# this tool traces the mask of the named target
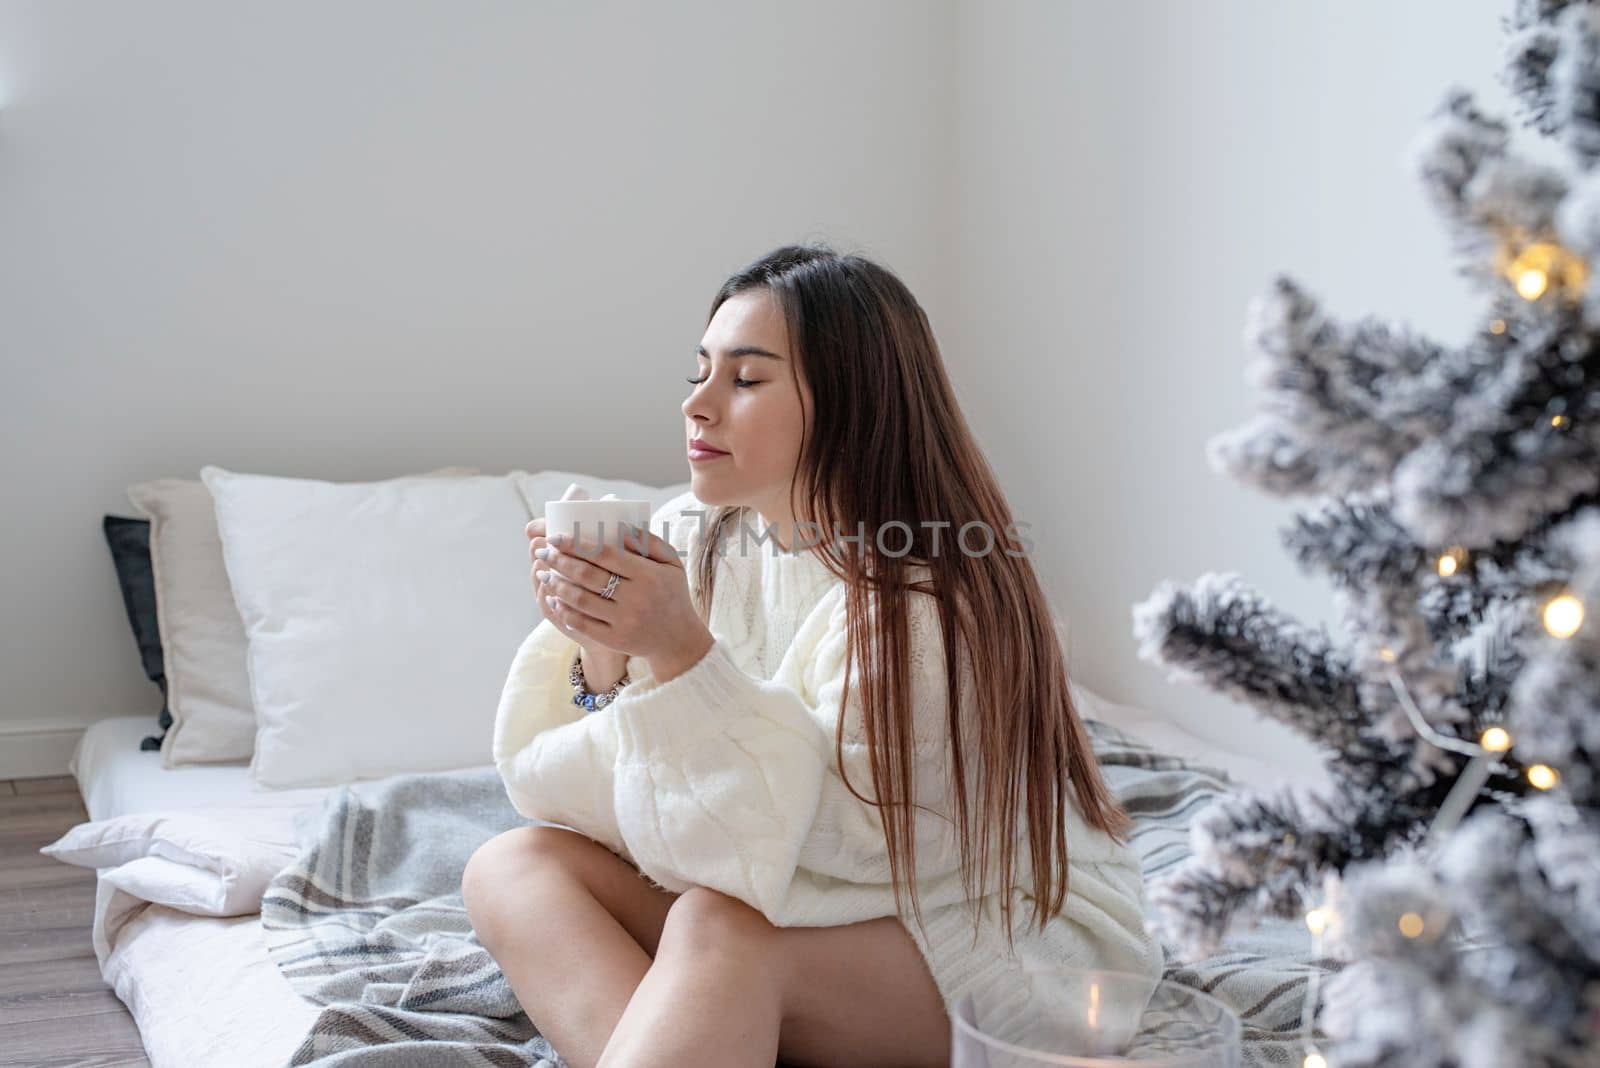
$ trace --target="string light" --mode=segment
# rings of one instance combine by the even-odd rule
[[[1391,666],[1388,671],[1391,685],[1413,727],[1423,739],[1437,747],[1478,759],[1487,755],[1484,749],[1468,741],[1440,734],[1429,725],[1412,699],[1397,669]]]
[[[1535,300],[1542,295],[1548,287],[1548,274],[1544,269],[1523,266],[1515,277],[1515,284],[1518,294],[1528,300]]]
[[[1581,627],[1584,616],[1584,606],[1581,600],[1570,593],[1562,593],[1552,598],[1545,606],[1542,613],[1544,626],[1551,635],[1563,639],[1571,637]]]
[[[1427,844],[1437,843],[1457,825],[1491,774],[1508,770],[1504,765],[1493,759],[1493,751],[1468,741],[1440,734],[1428,724],[1411,698],[1397,669],[1390,667],[1389,674],[1391,684],[1409,721],[1423,739],[1438,748],[1462,754],[1471,758],[1458,776],[1436,813],[1426,834]]]
[[[1550,423],[1553,428],[1563,428],[1569,421],[1565,415],[1558,414],[1551,417]]]
[[[1510,749],[1512,742],[1511,734],[1503,728],[1495,725],[1483,731],[1479,740],[1481,746],[1489,752],[1502,753]]]
[[[1559,781],[1559,775],[1555,769],[1543,764],[1534,764],[1527,769],[1526,774],[1531,785],[1540,790],[1548,790],[1554,787]]]
[[[1503,334],[1506,330],[1506,324],[1505,320],[1497,318],[1490,323],[1488,328],[1491,333],[1497,335]]]
[[[1425,838],[1432,844],[1456,826],[1493,771],[1507,772],[1507,767],[1494,759],[1494,754],[1507,753],[1514,741],[1509,731],[1498,725],[1481,731],[1478,745],[1438,733],[1428,724],[1410,696],[1396,666],[1398,655],[1392,647],[1381,646],[1377,656],[1389,665],[1390,681],[1411,724],[1424,740],[1440,748],[1471,756],[1436,813]],[[1583,603],[1570,593],[1562,593],[1547,603],[1542,614],[1547,631],[1558,637],[1569,637],[1579,629],[1583,619]],[[1306,999],[1302,1014],[1302,1033],[1305,1051],[1302,1068],[1327,1068],[1327,1061],[1311,1042],[1317,1005],[1318,974],[1314,972],[1308,978]],[[1335,910],[1321,904],[1305,913],[1305,923],[1313,938],[1314,952],[1322,954],[1322,937],[1337,918]],[[1437,570],[1441,577],[1453,577],[1468,558],[1465,547],[1451,546],[1436,559]],[[1428,929],[1422,914],[1408,910],[1395,920],[1400,934],[1408,939],[1419,939]],[[1560,780],[1556,770],[1544,764],[1535,764],[1526,769],[1527,780],[1537,789],[1549,790]],[[1519,281],[1519,290],[1529,299],[1538,299],[1548,282],[1548,270],[1535,280],[1532,266],[1526,270],[1528,293]],[[1491,332],[1500,333],[1506,328],[1503,319],[1490,323]],[[1563,415],[1552,418],[1553,426],[1564,425]]]
[[[1509,250],[1502,253],[1504,275],[1512,284],[1519,296],[1528,301],[1537,301],[1553,288],[1570,293],[1582,290],[1587,277],[1587,267],[1584,260],[1558,244],[1547,241],[1537,241],[1524,247],[1506,262]]]
[[[1462,547],[1456,546],[1448,549],[1437,560],[1437,572],[1442,577],[1452,577],[1467,560],[1467,551]]]
[[[1438,810],[1425,837],[1431,845],[1456,826],[1493,771],[1509,771],[1493,755],[1507,752],[1514,742],[1509,730],[1494,725],[1481,732],[1478,745],[1438,733],[1428,724],[1412,700],[1395,665],[1399,657],[1389,645],[1378,649],[1378,658],[1391,665],[1387,674],[1409,720],[1422,738],[1437,747],[1471,756]],[[1526,247],[1504,270],[1524,299],[1536,300],[1548,290],[1553,276],[1561,287],[1582,286],[1587,273],[1586,263],[1554,244],[1539,243]],[[1564,592],[1546,603],[1542,614],[1545,627],[1554,636],[1565,639],[1578,631],[1584,618],[1584,606],[1576,596]],[[1311,1041],[1317,1004],[1318,975],[1314,970],[1308,978],[1305,1006],[1302,1011],[1303,1068],[1327,1068],[1327,1062]],[[1330,907],[1321,904],[1305,913],[1305,923],[1313,938],[1314,952],[1322,954],[1322,937],[1338,916]],[[1467,561],[1467,550],[1453,545],[1436,558],[1438,575],[1451,578]],[[1539,790],[1549,790],[1559,782],[1559,774],[1546,764],[1535,764],[1525,769],[1529,783]],[[1408,910],[1397,918],[1398,931],[1407,939],[1419,939],[1428,928],[1422,914]],[[1504,333],[1508,324],[1497,318],[1488,325],[1492,334]],[[1569,420],[1559,413],[1550,419],[1552,427],[1564,427]]]

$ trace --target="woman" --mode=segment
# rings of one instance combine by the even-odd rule
[[[1010,511],[959,410],[925,313],[897,277],[863,258],[813,247],[781,247],[729,279],[715,297],[684,407],[692,489],[658,511],[640,537],[578,546],[531,523],[534,583],[545,618],[518,649],[498,712],[493,754],[517,811],[547,824],[514,829],[486,843],[468,863],[462,890],[475,928],[535,1024],[573,1068],[655,1065],[945,1066],[950,1056],[949,1008],[968,990],[994,991],[1019,1023],[1061,1009],[1025,968],[1098,966],[1159,976],[1162,948],[1145,930],[1139,863],[1123,837],[1130,822],[1104,784],[1071,696],[1054,620],[1031,565],[1015,544]]]

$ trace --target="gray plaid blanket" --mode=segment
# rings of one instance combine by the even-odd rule
[[[271,956],[297,993],[324,1007],[289,1063],[327,1068],[404,1068],[445,1064],[568,1068],[520,1007],[494,960],[475,939],[458,890],[466,860],[477,846],[499,832],[529,822],[513,811],[494,768],[461,772],[413,775],[341,787],[311,816],[300,856],[270,883],[262,903],[261,921]],[[1232,1007],[1243,1023],[1245,1063],[1252,1065],[1300,1065],[1297,1032],[1309,976],[1338,969],[1338,961],[1314,958],[1304,926],[1288,921],[1265,921],[1201,963],[1179,963],[1169,948],[1167,977],[1202,990]],[[1199,809],[1231,785],[1225,774],[1152,749],[1092,718],[1088,724],[1109,783],[1135,820],[1134,843],[1149,879],[1172,867],[1188,854],[1188,823]]]

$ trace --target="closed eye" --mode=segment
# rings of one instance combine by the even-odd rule
[[[736,387],[746,388],[760,383],[760,380],[746,380],[735,378],[735,383]],[[698,378],[691,378],[685,379],[688,383],[696,385],[702,383],[708,379],[709,375]]]

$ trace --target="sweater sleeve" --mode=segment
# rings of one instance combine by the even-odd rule
[[[529,634],[516,653],[497,711],[493,743],[493,758],[515,811],[528,818],[561,824],[585,834],[618,853],[623,843],[612,811],[612,780],[617,748],[613,722],[601,712],[587,713],[573,702],[568,673],[579,646],[546,619]]]
[[[515,654],[497,708],[492,746],[493,758],[514,809],[524,817],[566,825],[621,853],[623,844],[613,809],[613,770],[618,750],[612,706],[589,713],[573,703],[569,672],[580,646],[548,620],[542,620],[524,640]],[[689,537],[697,531],[697,517],[685,517],[685,511],[705,508],[688,492],[664,504],[652,517],[651,528],[659,533],[665,522],[675,548],[686,551]],[[627,666],[631,682],[624,690],[649,688],[654,682],[645,659],[631,656]]]
[[[851,682],[850,707],[841,710],[847,638],[842,596],[821,619],[809,621],[795,641],[806,643],[808,657],[791,684],[754,679],[736,664],[720,638],[691,669],[646,691],[622,696],[612,707],[617,728],[616,811],[618,829],[641,870],[672,891],[699,884],[739,898],[779,925],[791,911],[784,902],[800,868],[841,882],[889,884],[887,853],[878,807],[859,800],[845,786],[843,771],[857,792],[874,798],[868,750],[862,738],[859,677]],[[914,821],[918,881],[959,871],[959,849],[945,776],[949,746],[943,649],[934,597],[913,593],[909,623],[915,764]],[[835,760],[835,731],[844,723],[844,763]]]

